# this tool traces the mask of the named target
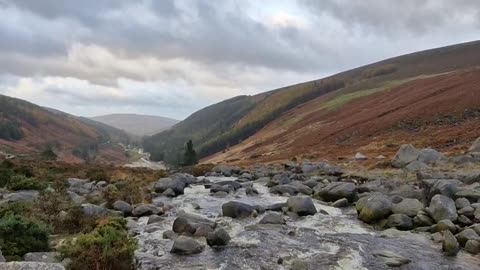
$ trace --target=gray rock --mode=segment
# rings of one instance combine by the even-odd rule
[[[86,200],[86,198],[77,194],[76,193],[71,191],[67,191],[67,193],[72,201],[75,205],[79,205],[83,204]]]
[[[345,198],[349,200],[349,202],[353,202],[355,199],[357,194],[357,190],[355,185],[354,183],[340,182],[336,182],[328,184],[325,188],[324,188],[320,190],[316,196],[322,198],[327,201],[336,201],[340,199]]]
[[[8,263],[1,263],[0,265],[0,269],[5,270],[65,270],[65,268],[62,264],[58,263],[54,263],[32,262],[10,262]]]
[[[5,257],[4,259],[1,249],[0,251],[0,263],[5,262]]]
[[[286,195],[295,196],[299,194],[299,191],[297,187],[296,187],[292,185],[289,184],[285,185],[277,185],[271,188],[270,191],[273,194]]]
[[[170,252],[173,253],[181,255],[188,255],[201,253],[204,249],[205,248],[203,245],[196,241],[192,238],[185,236],[178,236],[175,240],[171,250]]]
[[[458,185],[462,183],[461,182],[455,179],[425,179],[421,181],[421,184],[424,189],[425,194],[427,198],[427,200],[430,200],[434,195],[439,194],[452,198],[454,197],[458,190]]]
[[[33,253],[28,253],[24,255],[23,259],[24,261],[33,262],[53,263],[57,263],[59,262],[57,259],[57,258],[59,254],[55,252],[31,252]]]
[[[340,199],[332,203],[331,206],[339,208],[347,207],[349,206],[349,202],[348,199],[344,198]]]
[[[108,213],[108,209],[107,209],[104,207],[99,206],[92,204],[82,204],[81,206],[83,214],[87,216],[97,216],[95,217],[102,216],[106,216]]]
[[[470,253],[473,254],[479,254],[480,252],[480,241],[474,240],[468,240],[465,245],[465,250]]]
[[[313,192],[312,188],[309,187],[305,185],[300,182],[296,181],[298,182],[293,182],[291,185],[297,188],[299,192],[305,195],[311,195]]]
[[[160,194],[165,197],[170,197],[170,198],[174,197],[178,196],[177,195],[173,189],[169,188],[167,189],[163,192]]]
[[[447,230],[453,233],[454,233],[458,230],[457,229],[454,223],[450,220],[441,220],[436,224],[431,227],[431,231],[434,232],[441,232]]]
[[[176,233],[171,230],[166,230],[168,231],[163,232],[162,236],[164,240],[165,239],[175,240],[178,236]]]
[[[37,200],[39,196],[39,192],[37,191],[32,191],[22,190],[24,191],[20,191],[13,193],[8,194],[3,197],[3,202],[9,203],[18,202],[33,202]]]
[[[384,250],[385,251],[377,251],[373,253],[373,255],[384,262],[387,266],[392,267],[399,267],[403,265],[410,264],[411,260],[397,254],[393,252]]]
[[[252,187],[246,187],[245,192],[247,196],[254,196],[259,195],[259,191],[256,189]]]
[[[222,205],[222,210],[223,216],[225,216],[233,218],[243,218],[251,216],[253,212],[255,209],[250,205],[243,203],[235,201],[231,201]]]
[[[421,161],[416,160],[412,162],[405,167],[406,170],[412,172],[418,172],[426,170],[430,169],[429,168],[429,166]]]
[[[466,242],[469,240],[471,240],[480,241],[480,236],[472,229],[469,228],[465,229],[456,235],[456,237],[461,246],[465,246]]]
[[[130,204],[126,202],[121,200],[118,200],[113,203],[113,209],[114,209],[123,213],[125,217],[131,214],[133,209],[131,205]]]
[[[214,221],[204,217],[197,215],[185,212],[181,212],[177,213],[177,217],[174,221],[172,229],[175,233],[193,235],[199,227],[203,225],[207,226],[213,229],[216,227],[216,223]]]
[[[457,209],[461,209],[468,206],[472,206],[471,205],[468,199],[464,198],[458,198],[457,200],[456,198],[455,205]]]
[[[83,185],[89,181],[88,179],[69,178],[68,177],[67,181],[69,185],[69,187],[74,188],[79,188],[83,186]]]
[[[207,237],[208,234],[212,232],[213,232],[213,230],[210,226],[203,224],[202,224],[198,226],[198,227],[195,231],[193,235],[195,237]]]
[[[259,223],[262,224],[286,224],[286,222],[281,213],[271,212],[269,212],[265,214],[265,215],[260,221]]]
[[[231,238],[230,237],[226,230],[222,229],[221,229],[216,230],[216,231],[208,233],[207,238],[207,244],[210,246],[223,246],[227,245]]]
[[[157,215],[152,215],[148,217],[147,225],[157,223],[163,222],[164,220],[163,218]]]
[[[446,159],[444,155],[433,149],[427,148],[419,151],[419,156],[418,154],[417,160],[423,163],[430,165],[436,165],[440,162]]]
[[[234,189],[231,185],[222,185],[214,184],[210,186],[210,192],[213,193],[220,192],[231,193],[235,190]]]
[[[406,166],[417,159],[419,154],[419,151],[413,146],[409,144],[405,144],[400,147],[400,148],[395,155],[392,160],[392,166],[396,168],[402,168]]]
[[[454,256],[459,252],[460,249],[460,246],[456,238],[451,232],[447,230],[448,231],[443,231],[443,238],[444,238],[442,242],[442,250],[447,254],[445,255]]]
[[[420,211],[414,218],[413,221],[415,226],[417,227],[428,226],[432,226],[434,223],[433,219],[426,213],[424,211]]]
[[[475,201],[479,201],[480,199],[480,189],[473,189],[469,188],[467,189],[461,190],[455,193],[455,197],[458,198],[464,197],[470,200]]]
[[[153,214],[157,215],[159,214],[163,214],[163,213],[162,209],[150,204],[140,204],[136,206],[132,212],[132,215],[136,217],[138,217],[149,216]]]
[[[359,214],[359,218],[363,221],[367,223],[372,223],[388,216],[391,212],[392,207],[392,203],[390,199],[384,195],[377,194],[362,198],[357,202],[356,207],[357,211]]]
[[[471,152],[480,152],[480,137],[476,139],[471,146],[468,151]]]
[[[415,199],[405,198],[400,203],[394,204],[393,204],[392,208],[392,212],[395,214],[403,214],[412,217],[416,216],[418,212],[424,209],[424,206],[419,200]]]
[[[215,183],[216,185],[225,186],[229,186],[235,190],[235,191],[241,188],[242,188],[242,186],[239,182],[233,181],[222,181]]]
[[[429,206],[426,210],[435,221],[437,222],[441,220],[447,219],[452,221],[456,221],[458,217],[454,201],[448,197],[443,195],[437,194],[432,199]]]
[[[443,242],[444,238],[442,233],[440,232],[435,232],[437,233],[433,233],[430,237],[432,241],[438,243]]]
[[[394,214],[390,216],[389,217],[387,221],[386,226],[386,227],[391,228],[395,228],[399,230],[411,230],[413,227],[413,223],[412,219],[408,216],[403,214]]]
[[[180,179],[165,178],[161,178],[154,184],[154,188],[155,192],[159,193],[163,193],[164,192],[168,189],[170,189],[174,192],[176,196],[183,194],[184,194],[184,190],[187,184]]]
[[[471,225],[473,224],[472,220],[467,217],[468,216],[463,215],[459,215],[457,222],[458,223],[465,226]]]
[[[459,215],[472,216],[474,215],[475,209],[471,206],[467,206],[463,208],[457,211],[457,212]]]
[[[317,213],[317,211],[311,198],[310,197],[302,196],[296,196],[294,197],[290,197],[287,201],[288,212],[289,211],[295,213],[300,216],[313,215]]]

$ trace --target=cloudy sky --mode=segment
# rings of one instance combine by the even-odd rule
[[[360,1],[340,0],[260,0],[138,0],[0,0],[0,93],[20,98],[78,115],[91,116],[112,113],[134,113],[160,115],[180,119],[205,106],[240,94],[253,94],[291,84],[318,78],[389,57],[425,49],[480,39],[480,0],[364,0]]]

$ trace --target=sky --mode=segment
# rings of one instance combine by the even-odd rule
[[[359,66],[406,53],[480,39],[480,0],[364,0],[360,1],[340,0],[176,0],[41,0],[0,0],[0,94],[12,96],[81,116],[94,116],[115,113],[132,113],[157,115],[181,119],[204,107],[238,95],[250,95],[301,82],[320,78]]]

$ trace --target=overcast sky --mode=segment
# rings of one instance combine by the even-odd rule
[[[206,106],[237,95],[258,93],[295,83],[319,78],[358,66],[409,52],[480,39],[480,0],[364,0],[360,1],[340,0],[265,0],[261,1],[247,0],[146,0],[142,1],[118,0],[0,0],[0,93],[25,99],[43,106],[52,107],[75,115],[92,116],[113,113],[133,113],[158,115],[181,119]]]

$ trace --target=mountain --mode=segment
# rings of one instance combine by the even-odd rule
[[[149,136],[160,132],[170,128],[174,125],[180,121],[173,119],[164,117],[148,115],[126,114],[110,114],[108,115],[93,117],[91,119],[125,131],[131,134],[138,136]]]
[[[144,141],[144,148],[152,154],[152,158],[175,162],[179,160],[185,142],[191,138],[203,162],[226,162],[249,163],[287,159],[301,155],[312,158],[351,156],[357,150],[368,152],[372,149],[385,150],[388,155],[388,138],[396,137],[399,142],[403,140],[423,145],[444,146],[447,151],[474,137],[474,124],[480,102],[478,95],[480,90],[474,86],[479,75],[477,69],[480,64],[480,42],[476,41],[400,56],[357,68],[325,78],[277,89],[254,96],[242,96],[227,100],[198,111],[169,130],[155,135]],[[437,131],[453,132],[448,140],[445,134],[430,143],[428,136]],[[450,130],[448,123],[463,127]],[[459,139],[452,142],[444,142],[453,139],[459,134]],[[450,122],[444,119],[455,119]]]
[[[54,109],[41,107],[26,101],[6,96],[0,94],[0,151],[11,154],[29,157],[41,157],[60,160],[68,162],[79,162],[88,161],[113,163],[127,161],[123,148],[117,143],[129,143],[130,138],[125,132],[92,120],[71,115]]]

